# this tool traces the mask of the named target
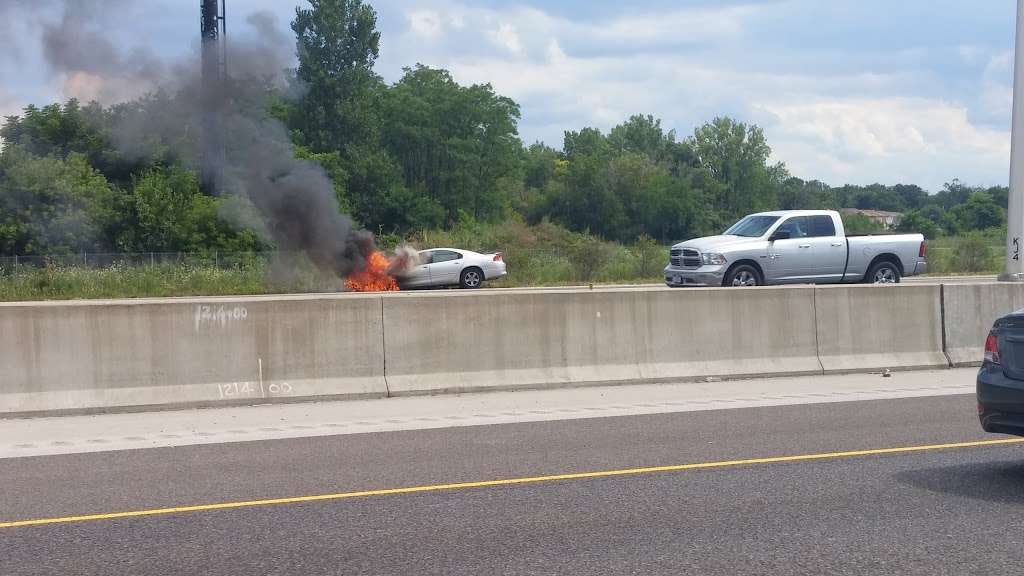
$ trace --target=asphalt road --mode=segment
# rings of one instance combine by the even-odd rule
[[[280,574],[284,575],[387,574],[1019,574],[1024,563],[1024,444],[1003,444],[850,455],[832,453],[1001,439],[979,431],[971,395],[740,409],[378,433],[0,460],[0,575]],[[2,528],[3,522],[395,488],[435,486],[425,490],[316,500]],[[574,478],[535,478],[539,476],[716,462],[709,467]],[[529,482],[470,487],[436,485],[531,477]],[[738,463],[729,461],[820,454],[813,459]]]

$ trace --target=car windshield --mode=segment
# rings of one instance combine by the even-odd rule
[[[744,218],[732,226],[723,233],[725,235],[730,235],[748,237],[760,237],[780,218],[776,216],[758,215],[753,215]]]

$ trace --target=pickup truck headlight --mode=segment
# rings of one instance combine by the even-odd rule
[[[704,265],[722,265],[726,263],[726,259],[723,255],[714,253],[703,253],[702,256],[702,260]]]

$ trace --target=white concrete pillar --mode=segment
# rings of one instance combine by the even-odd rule
[[[1024,281],[1024,0],[1018,0],[1017,8],[1012,124],[1010,179],[1010,185],[1008,209],[1007,248],[1005,272],[999,279],[1009,281]]]

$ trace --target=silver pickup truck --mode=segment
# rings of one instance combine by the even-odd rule
[[[750,286],[799,283],[898,283],[902,277],[926,272],[925,241],[921,234],[846,236],[840,215],[834,211],[779,211],[749,215],[732,226],[721,235],[690,240],[673,246],[670,253],[670,264],[663,270],[667,286]]]

